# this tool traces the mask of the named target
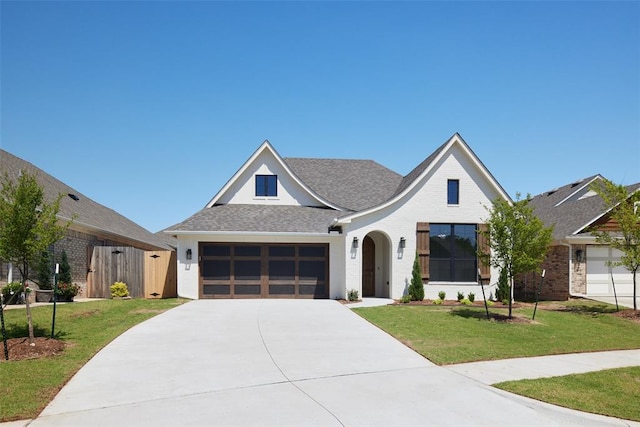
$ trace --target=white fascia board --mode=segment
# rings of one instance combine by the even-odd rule
[[[472,161],[486,179],[491,183],[494,188],[503,198],[511,203],[511,198],[493,177],[475,154],[470,149],[466,143],[462,139],[458,133],[450,138],[447,144],[433,160],[427,168],[406,188],[400,193],[393,198],[377,206],[344,217],[338,220],[337,224],[348,224],[354,219],[376,212],[394,204],[415,188],[418,184],[433,168],[449,151],[454,144],[458,144]]]
[[[209,230],[205,231],[189,231],[169,230],[165,230],[164,233],[176,236],[181,235],[196,235],[237,236],[286,236],[309,237],[330,237],[335,238],[343,235],[341,235],[326,233],[314,233],[292,232],[249,232],[227,231],[221,231],[213,232]]]
[[[577,193],[581,191],[587,186],[589,186],[595,181],[602,178],[599,174],[593,178],[593,179],[581,186],[576,190],[555,205],[553,206],[555,207],[559,206],[572,197]]]
[[[297,176],[289,167],[273,147],[267,139],[262,144],[253,154],[212,199],[207,203],[206,208],[214,206],[217,201],[225,193],[256,159],[263,151],[268,150],[280,164],[293,180],[299,185],[313,198],[320,203],[330,208],[340,211],[344,210],[343,209],[329,202],[318,195],[312,190],[302,181]]]
[[[572,244],[593,244],[597,243],[596,237],[592,236],[567,236],[566,239],[565,239],[567,243]]]

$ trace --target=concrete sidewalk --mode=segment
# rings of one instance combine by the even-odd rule
[[[522,426],[619,426],[640,424],[564,409],[501,391],[453,370],[436,366],[335,301],[267,300],[191,301],[138,325],[116,339],[90,360],[62,390],[31,426],[248,425],[418,425],[493,426],[512,419]]]
[[[622,350],[620,351],[611,351],[587,353],[555,355],[547,356],[467,363],[444,366],[448,369],[485,384],[490,385],[505,381],[542,378],[584,373],[609,369],[636,366],[640,366],[640,350]]]

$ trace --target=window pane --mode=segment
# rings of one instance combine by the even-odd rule
[[[295,247],[293,246],[270,246],[268,252],[270,257],[291,257],[295,256]]]
[[[325,281],[325,261],[299,261],[299,271],[300,281]]]
[[[454,256],[458,258],[463,258],[465,257],[472,258],[476,257],[477,252],[476,233],[476,225],[455,225],[454,228],[455,237],[454,250]]]
[[[448,180],[448,198],[447,203],[455,205],[459,204],[459,180]]]
[[[226,260],[205,260],[202,264],[202,276],[204,280],[230,280],[230,261]]]
[[[269,261],[269,280],[295,280],[295,261],[291,260],[292,261]]]
[[[447,259],[443,260],[439,260],[431,259],[429,264],[430,266],[430,281],[452,281],[451,272],[451,260]]]
[[[220,245],[203,245],[203,251],[202,256],[230,256],[230,246]]]
[[[324,296],[324,286],[322,285],[300,285],[299,288],[299,294],[302,295],[312,295],[321,297]]]
[[[260,256],[261,254],[261,250],[260,246],[236,246],[234,249],[234,255],[237,256]]]
[[[229,295],[230,293],[230,286],[228,285],[204,285],[203,288],[203,294],[206,295],[217,295],[215,294],[224,295]]]
[[[451,224],[432,224],[430,228],[430,254],[431,258],[449,258],[451,255]]]
[[[261,263],[260,259],[255,261],[235,261],[234,264],[235,280],[261,280]]]
[[[235,285],[234,288],[234,293],[237,295],[260,295],[261,291],[261,286],[259,285]]]
[[[299,247],[299,256],[304,257],[324,257],[325,255],[325,247],[323,246],[303,246]]]
[[[270,285],[269,288],[269,294],[272,295],[291,295],[295,294],[295,285]]]
[[[255,178],[256,191],[255,192],[256,196],[260,196],[273,197],[277,196],[277,175],[256,175]]]
[[[476,259],[470,259],[468,260],[456,260],[455,265],[455,281],[460,282],[477,282],[477,263]]]

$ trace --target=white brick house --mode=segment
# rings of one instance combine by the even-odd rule
[[[407,291],[415,255],[419,251],[426,298],[435,298],[441,289],[454,298],[457,291],[472,292],[481,297],[477,269],[483,267],[483,276],[488,277],[491,272],[479,264],[476,251],[481,244],[477,231],[488,215],[487,209],[496,198],[510,199],[508,195],[457,132],[407,175],[402,176],[372,161],[352,160],[282,158],[266,140],[201,211],[164,231],[178,239],[178,294],[190,298],[260,298],[275,297],[298,298],[345,298],[349,290],[356,289],[361,296],[399,298]]]

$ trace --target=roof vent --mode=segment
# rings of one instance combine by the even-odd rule
[[[553,189],[555,190],[552,190],[546,193],[546,196],[549,196],[553,194],[557,191],[557,189]]]
[[[70,193],[68,193],[68,196],[75,201],[79,201],[79,197],[77,195]]]

